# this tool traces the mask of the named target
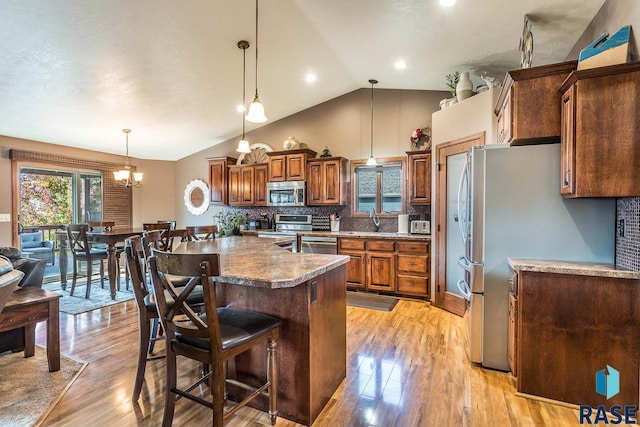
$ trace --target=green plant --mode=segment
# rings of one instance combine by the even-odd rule
[[[239,211],[227,210],[223,210],[214,215],[214,218],[217,222],[220,235],[227,234],[238,229],[240,225],[247,223],[248,214]],[[227,233],[224,231],[227,230]]]
[[[454,72],[446,75],[447,86],[449,89],[452,95],[455,96],[456,94],[456,87],[459,81],[460,75],[461,74],[457,71]]]

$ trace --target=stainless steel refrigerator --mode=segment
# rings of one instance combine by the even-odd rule
[[[535,145],[514,147],[494,144],[471,149],[462,173],[456,206],[458,212],[459,226],[466,253],[459,256],[458,265],[463,269],[458,287],[467,301],[466,323],[469,345],[469,359],[490,368],[508,371],[508,310],[509,276],[508,257],[572,261],[614,263],[615,225],[615,199],[563,199],[560,194],[560,144]]]

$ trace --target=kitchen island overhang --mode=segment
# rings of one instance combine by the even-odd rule
[[[278,246],[280,239],[263,239],[256,237],[238,237],[234,236],[208,241],[182,243],[174,252],[179,253],[220,253],[221,269],[217,287],[218,304],[270,314],[283,320],[278,343],[278,415],[304,425],[311,425],[346,376],[346,266],[349,256],[292,253]],[[228,377],[254,384],[266,374],[266,348],[254,348],[228,364]],[[228,389],[230,400],[237,401],[243,397],[242,391],[230,385]],[[263,410],[267,409],[267,398],[255,399],[255,407]]]

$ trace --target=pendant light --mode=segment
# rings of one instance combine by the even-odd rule
[[[122,129],[126,136],[126,160],[123,169],[113,172],[115,180],[119,182],[119,184],[125,187],[141,187],[142,185],[141,180],[142,182],[143,173],[139,172],[135,172],[132,174],[129,160],[128,149],[128,136],[131,131],[130,129]],[[133,182],[131,178],[133,174]]]
[[[264,107],[259,98],[258,93],[258,0],[256,0],[256,17],[255,22],[256,30],[255,65],[256,69],[255,74],[255,97],[252,103],[250,104],[248,112],[246,116],[246,120],[253,123],[263,123],[268,120],[264,112]]]
[[[243,49],[243,79],[242,102],[242,109],[241,113],[242,119],[242,139],[239,141],[238,146],[236,151],[240,153],[247,153],[251,152],[251,149],[249,143],[245,138],[245,122],[244,111],[246,103],[245,102],[245,91],[246,83],[245,85],[246,71],[246,49],[250,46],[249,42],[245,40],[242,40],[237,43],[238,48]]]
[[[374,99],[373,94],[374,96],[374,88],[373,90],[374,85],[378,83],[378,81],[374,79],[370,79],[369,82],[371,85],[371,122],[370,124],[371,128],[370,135],[371,139],[370,146],[370,156],[366,163],[367,166],[376,166],[377,163],[373,154],[373,121],[374,117],[373,113],[374,113],[373,107],[374,103],[373,104]]]

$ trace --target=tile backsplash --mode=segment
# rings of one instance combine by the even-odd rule
[[[616,245],[616,266],[636,271],[640,271],[640,197],[629,197],[627,198],[618,198],[617,203]],[[621,236],[622,227],[624,227],[624,235]]]

